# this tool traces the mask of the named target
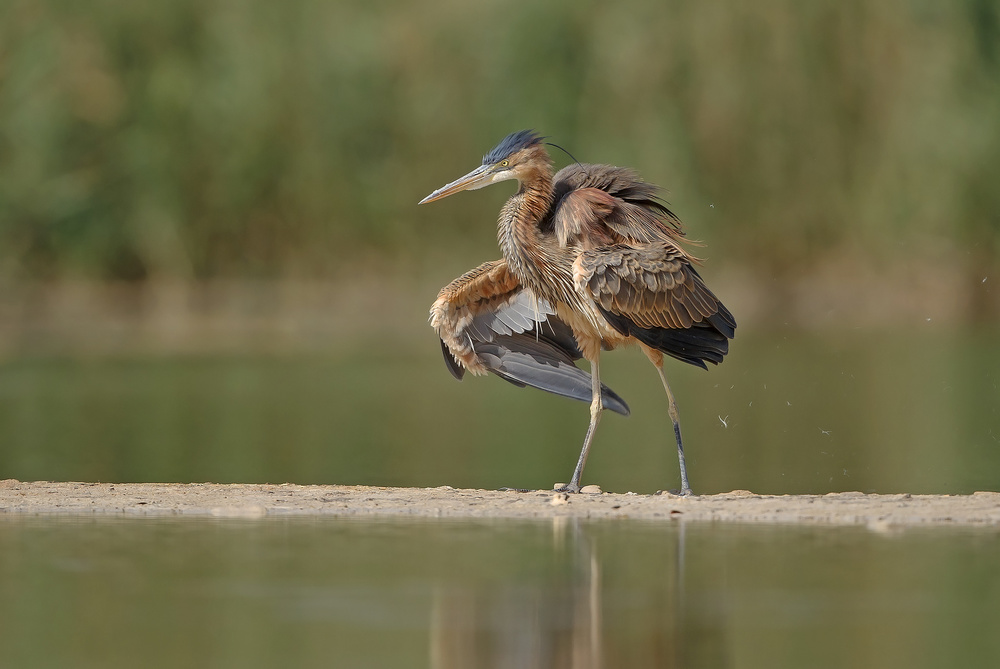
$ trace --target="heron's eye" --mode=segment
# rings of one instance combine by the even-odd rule
[[[502,167],[506,167],[509,165],[509,161],[505,159],[506,160],[503,160],[498,164]]]

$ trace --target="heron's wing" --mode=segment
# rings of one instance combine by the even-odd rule
[[[587,165],[575,164],[562,169],[555,177],[555,204],[552,216],[553,231],[562,245],[577,243],[585,249],[615,243],[651,243],[664,240],[679,240],[683,238],[682,226],[679,220],[656,196],[657,187],[643,181],[631,170],[605,165]]]
[[[467,272],[444,287],[429,312],[431,324],[437,331],[446,349],[455,359],[449,363],[449,368],[460,379],[462,370],[469,369],[478,374],[486,371],[473,346],[475,341],[491,341],[498,335],[507,335],[532,329],[537,322],[543,322],[552,310],[536,302],[538,315],[526,313],[524,301],[531,293],[526,294],[517,278],[509,272],[504,259],[485,263]]]
[[[616,244],[585,251],[578,258],[574,268],[576,284],[588,293],[606,319],[615,329],[667,354],[694,365],[705,367],[705,362],[720,363],[728,350],[728,342],[735,334],[736,322],[731,313],[707,287],[683,251],[669,241],[638,245]]]
[[[571,358],[561,349],[553,346],[542,337],[537,338],[533,333],[522,333],[509,336],[500,336],[491,342],[480,342],[476,346],[479,356],[489,371],[520,387],[530,386],[558,395],[590,403],[592,397],[592,382],[590,374],[576,366]],[[609,387],[602,383],[602,405],[606,408],[626,416],[630,413],[627,403]]]
[[[431,324],[438,331],[447,368],[456,378],[461,379],[467,369],[476,373],[491,372],[518,386],[530,386],[556,394],[584,401],[591,401],[592,384],[590,374],[573,364],[582,356],[571,328],[555,316],[555,311],[549,303],[525,289],[508,270],[504,260],[485,263],[461,276],[443,289],[431,310]],[[624,401],[606,386],[601,386],[604,407],[628,415],[628,408]]]

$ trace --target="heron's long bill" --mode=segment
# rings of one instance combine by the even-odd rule
[[[493,183],[493,179],[494,173],[491,165],[482,165],[464,176],[436,190],[419,202],[418,204],[423,204],[435,201],[464,190],[474,190]]]

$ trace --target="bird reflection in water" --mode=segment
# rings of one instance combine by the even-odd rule
[[[684,523],[678,523],[668,531],[674,535],[674,555],[663,555],[663,583],[647,583],[645,595],[658,599],[657,614],[641,629],[611,631],[606,626],[619,627],[632,618],[629,614],[628,589],[613,579],[610,591],[602,575],[603,562],[599,542],[583,520],[559,517],[553,519],[553,540],[558,575],[542,584],[469,588],[441,586],[434,592],[430,628],[430,666],[436,669],[492,667],[595,669],[608,666],[637,666],[617,663],[627,658],[666,667],[683,667],[690,658],[684,636],[701,639],[703,632],[687,618],[684,597]],[[615,611],[624,606],[627,614],[621,619]]]

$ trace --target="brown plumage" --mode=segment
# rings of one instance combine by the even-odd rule
[[[591,420],[577,465],[566,489],[576,493],[601,411],[606,408],[628,415],[628,406],[599,380],[599,352],[637,342],[657,369],[666,392],[678,450],[683,495],[690,493],[676,404],[662,369],[663,354],[703,368],[722,361],[737,327],[734,317],[706,286],[694,267],[698,260],[681,246],[684,234],[680,221],[656,196],[657,188],[627,169],[604,165],[572,164],[553,175],[550,158],[540,137],[529,130],[510,135],[484,157],[482,166],[429,195],[421,204],[504,180],[517,179],[521,188],[503,207],[498,222],[498,239],[503,259],[482,264],[444,287],[431,309],[431,324],[439,334],[448,369],[459,379],[467,369],[475,374],[492,372],[515,384],[531,386],[591,403]],[[573,363],[583,356],[591,365],[590,375]]]

